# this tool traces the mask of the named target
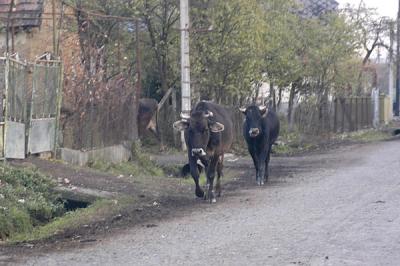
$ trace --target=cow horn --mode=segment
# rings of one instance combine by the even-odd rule
[[[187,120],[190,118],[190,115],[189,115],[185,113],[181,113],[180,115],[182,119]]]
[[[215,116],[214,115],[213,112],[209,111],[206,111],[208,112],[204,114],[205,119],[206,118]]]

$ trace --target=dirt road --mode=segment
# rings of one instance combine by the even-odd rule
[[[296,161],[313,167],[303,171],[299,168],[290,176],[274,178],[272,173],[272,181],[263,188],[253,187],[229,192],[216,204],[211,206],[200,201],[194,210],[184,212],[171,219],[160,221],[150,226],[137,226],[124,232],[82,249],[65,251],[20,258],[20,263],[26,265],[400,265],[400,141],[392,141],[345,148],[328,153],[302,157],[280,159],[274,168],[283,167]]]

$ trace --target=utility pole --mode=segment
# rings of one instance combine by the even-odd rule
[[[190,69],[189,46],[189,0],[180,0],[180,21],[181,43],[181,76],[182,114],[186,116],[190,114],[191,106],[191,100],[190,77]],[[182,131],[181,136],[182,148],[186,151],[186,147],[183,133]]]
[[[53,53],[55,57],[58,57],[57,44],[57,38],[56,31],[57,33],[56,26],[56,7],[55,0],[52,0],[52,20],[53,26],[52,24],[53,30]]]
[[[394,59],[393,53],[394,37],[394,23],[392,22],[391,21],[389,25],[390,27],[390,38],[389,57],[389,78],[388,76],[389,82],[389,93],[390,101],[389,99],[390,105],[390,119],[394,118],[393,117],[393,113],[394,93]]]
[[[399,1],[397,19],[397,30],[396,35],[397,39],[396,50],[396,88],[395,107],[395,116],[399,116],[400,93],[400,56],[399,58],[400,52],[400,5],[400,0]]]

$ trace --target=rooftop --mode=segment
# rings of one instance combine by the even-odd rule
[[[14,3],[10,17],[10,21],[9,23],[10,27],[24,27],[22,28],[39,27],[42,21],[42,16],[44,9],[44,0],[0,0],[0,22],[2,26],[6,26],[9,17],[10,7],[11,3]]]

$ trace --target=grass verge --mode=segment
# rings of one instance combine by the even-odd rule
[[[30,241],[36,241],[46,239],[56,235],[61,234],[68,230],[72,230],[80,227],[84,227],[95,222],[118,213],[123,207],[131,203],[132,199],[124,199],[122,198],[118,200],[106,200],[104,199],[96,201],[87,208],[73,211],[65,213],[62,217],[58,217],[49,223],[45,225],[35,228],[28,232],[22,232],[14,235],[6,241],[11,244]]]
[[[386,140],[391,138],[392,134],[386,130],[368,129],[345,133],[339,134],[330,134],[326,136],[321,137],[302,134],[298,132],[284,133],[279,139],[278,145],[275,145],[273,148],[274,153],[278,155],[291,155],[306,152],[318,150],[328,148],[333,148],[341,144],[352,143],[363,143]]]
[[[95,161],[88,164],[89,167],[98,171],[110,173],[113,175],[136,176],[164,176],[165,174],[163,169],[155,164],[150,158],[150,157],[145,154],[141,154],[135,161],[131,161],[117,164],[108,162],[100,161]]]
[[[63,202],[59,200],[58,195],[52,191],[56,185],[54,181],[38,172],[26,169],[19,169],[3,164],[0,167],[0,240],[8,239],[18,233],[26,233],[31,231],[36,227],[40,226],[47,223],[56,217],[60,216],[64,213]]]

